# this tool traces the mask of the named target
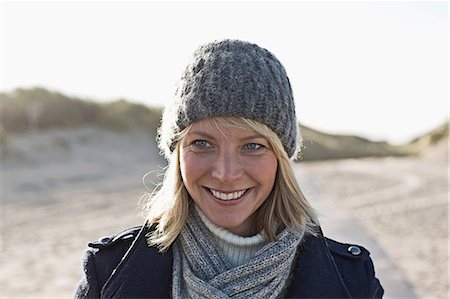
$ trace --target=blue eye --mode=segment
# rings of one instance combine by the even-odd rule
[[[248,143],[250,144],[246,144],[244,147],[245,150],[254,151],[261,149],[264,147],[263,145],[255,143]]]
[[[206,148],[211,146],[212,145],[208,142],[204,140],[196,140],[192,142],[192,145],[196,147],[197,148],[201,149]]]

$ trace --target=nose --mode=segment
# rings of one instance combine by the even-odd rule
[[[242,177],[244,172],[241,164],[238,157],[237,153],[233,153],[233,152],[229,150],[225,150],[218,153],[217,157],[213,164],[212,173],[212,177],[220,181],[225,184],[229,184],[234,182]]]

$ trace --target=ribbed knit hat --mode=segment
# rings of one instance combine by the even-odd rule
[[[288,77],[284,68],[277,58],[267,50],[262,48],[255,44],[237,40],[221,40],[200,46],[195,52],[192,60],[185,70],[178,84],[175,96],[172,103],[168,103],[164,111],[159,134],[159,146],[168,159],[175,146],[174,140],[177,134],[194,122],[204,119],[219,116],[233,116],[249,118],[263,123],[270,127],[279,137],[289,157],[291,157],[296,153],[298,128],[292,91]]]

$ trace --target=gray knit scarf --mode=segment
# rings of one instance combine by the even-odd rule
[[[287,286],[286,284],[290,275],[292,264],[296,254],[296,250],[304,235],[304,230],[293,231],[285,229],[278,234],[278,240],[270,243],[261,248],[252,258],[243,265],[233,268],[216,243],[212,234],[202,221],[195,209],[191,209],[187,222],[173,247],[174,256],[172,298],[278,298],[282,296]]]

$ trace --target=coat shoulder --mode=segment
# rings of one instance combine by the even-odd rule
[[[368,259],[370,255],[370,253],[367,249],[362,246],[356,244],[342,243],[332,239],[324,237],[325,242],[331,252],[335,257],[347,259],[357,261]]]
[[[112,235],[104,236],[95,241],[89,242],[88,245],[90,248],[102,250],[102,249],[113,248],[124,244],[128,244],[132,242],[136,237],[142,228],[142,226],[135,226],[131,227]]]
[[[320,233],[307,235],[299,247],[296,260],[295,266],[293,270],[293,279],[288,289],[287,298],[381,298],[383,294],[383,290],[378,280],[375,276],[372,263],[369,252],[363,247],[358,245],[341,243],[325,237]]]
[[[382,298],[384,291],[379,281],[375,275],[375,271],[373,262],[370,256],[370,252],[362,246],[355,244],[342,243],[328,238],[324,238],[327,247],[328,247],[338,269],[349,291],[355,297]]]
[[[96,266],[96,272],[99,283],[103,285],[120,262],[134,242],[143,227],[141,226],[134,226],[114,234],[108,236],[104,236],[95,241],[88,243],[88,248],[86,252],[87,261]],[[97,265],[101,265],[98,268]]]
[[[118,264],[132,245],[139,233],[143,228],[143,226],[135,226],[126,229],[115,234],[104,236],[95,241],[89,242],[82,259],[83,269],[84,274],[75,291],[74,298],[94,298],[98,297],[104,284],[105,284]]]

